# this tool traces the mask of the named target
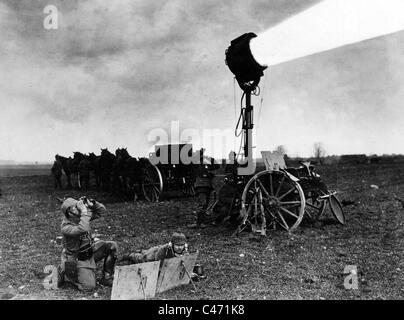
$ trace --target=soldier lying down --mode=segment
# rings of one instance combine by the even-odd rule
[[[171,241],[165,244],[149,248],[149,249],[131,253],[123,255],[121,261],[126,261],[132,264],[155,261],[167,259],[181,256],[188,253],[188,246],[186,242],[186,236],[182,233],[173,233]]]
[[[156,261],[177,257],[189,254],[186,238],[184,234],[175,232],[171,237],[171,241],[165,244],[157,246],[152,247],[146,250],[142,250],[128,254],[124,254],[120,261],[124,264],[133,264]],[[206,277],[202,277],[202,273],[190,272],[191,279],[195,281],[196,280],[203,279]]]

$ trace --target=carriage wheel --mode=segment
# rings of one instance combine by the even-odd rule
[[[318,220],[323,213],[324,213],[326,206],[326,200],[319,200],[319,198],[317,194],[305,198],[306,199],[305,204],[305,214],[309,219],[314,220]],[[320,195],[324,195],[323,193]]]
[[[276,228],[277,225],[288,231],[293,231],[299,225],[303,218],[305,206],[305,198],[301,186],[286,173],[279,171],[262,171],[255,175],[247,184],[244,189],[242,197],[242,207],[241,211],[244,216],[242,225],[250,224],[253,231],[260,231],[265,235],[265,228],[270,227]]]
[[[344,225],[345,223],[345,216],[343,211],[342,206],[338,198],[333,194],[331,194],[328,201],[329,201],[330,207],[331,210],[334,216],[338,221],[340,224]]]
[[[160,171],[155,165],[150,165],[145,168],[143,175],[142,190],[144,196],[147,201],[154,202],[158,202],[163,189],[163,182],[162,177]]]

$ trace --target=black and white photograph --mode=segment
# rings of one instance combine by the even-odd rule
[[[0,0],[0,300],[147,300],[154,307],[147,311],[152,317],[207,318],[226,316],[245,319],[253,311],[249,302],[283,300],[404,300],[404,0],[395,0],[85,0]]]

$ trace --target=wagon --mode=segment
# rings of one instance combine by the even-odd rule
[[[166,193],[173,191],[180,192],[185,196],[191,196],[195,195],[194,187],[195,177],[195,165],[193,162],[185,163],[180,155],[185,153],[191,160],[194,155],[191,144],[170,144],[166,145],[155,145],[155,151],[149,154],[150,163],[144,168],[142,182],[141,184],[142,192],[146,200],[153,202],[158,202],[163,192]]]

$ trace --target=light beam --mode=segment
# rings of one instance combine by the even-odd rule
[[[324,0],[318,4],[280,23],[251,40],[250,47],[256,61],[262,65],[274,65],[361,41],[404,30],[404,0]]]

